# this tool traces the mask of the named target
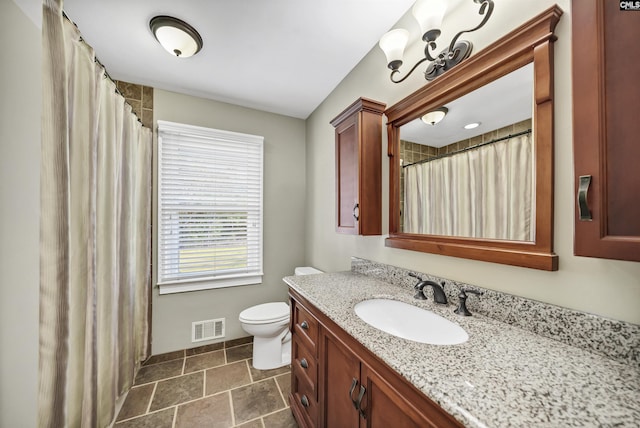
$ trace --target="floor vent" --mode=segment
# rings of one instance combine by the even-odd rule
[[[223,338],[225,335],[225,318],[217,319],[192,322],[192,342],[196,342],[214,339]]]

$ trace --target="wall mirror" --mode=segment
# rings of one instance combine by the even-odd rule
[[[542,13],[385,111],[388,121],[390,172],[390,233],[385,245],[392,247],[546,270],[558,270],[558,258],[553,252],[553,54],[554,30],[562,12],[556,5]],[[431,115],[423,117],[434,110],[447,113],[435,126]],[[465,129],[464,125],[480,122],[476,129]]]

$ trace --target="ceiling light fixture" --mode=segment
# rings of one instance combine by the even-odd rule
[[[440,122],[446,115],[449,110],[445,107],[441,107],[425,114],[421,118],[423,122],[430,125],[434,125]]]
[[[416,68],[425,61],[431,61],[424,74],[426,80],[431,81],[451,68],[468,58],[472,50],[471,42],[464,40],[458,40],[462,34],[475,31],[484,26],[493,12],[494,4],[493,0],[473,0],[473,2],[480,5],[479,14],[484,16],[480,24],[471,29],[462,31],[456,34],[447,48],[434,57],[432,53],[437,48],[436,39],[441,35],[441,25],[446,10],[447,0],[417,0],[412,9],[412,14],[419,23],[422,34],[422,39],[426,44],[424,51],[425,57],[418,61],[408,73],[407,75],[399,79],[394,79],[403,63],[403,53],[409,39],[409,32],[404,29],[394,29],[384,35],[380,40],[379,45],[387,57],[388,68],[392,69],[390,77],[392,82],[399,83],[409,77]]]
[[[470,123],[464,126],[464,129],[468,129],[466,130],[473,129],[479,127],[481,123],[479,122],[472,122],[474,123]]]
[[[156,39],[166,51],[173,55],[181,58],[185,58],[193,56],[201,50],[203,46],[203,42],[201,37],[197,31],[189,24],[179,19],[168,16],[156,16],[150,20],[149,26]]]

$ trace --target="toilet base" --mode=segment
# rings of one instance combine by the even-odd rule
[[[262,370],[266,370],[278,368],[291,364],[291,343],[290,334],[287,333],[284,342],[278,341],[274,341],[273,338],[267,339],[254,336],[253,347],[253,357],[252,366],[257,369]]]

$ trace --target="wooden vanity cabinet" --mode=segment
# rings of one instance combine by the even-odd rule
[[[340,233],[366,235],[380,235],[382,231],[381,159],[382,155],[382,117],[386,104],[361,97],[330,122],[335,127],[336,187],[336,231]]]
[[[300,427],[316,427],[318,412],[317,363],[318,321],[303,305],[291,299],[292,360],[291,365],[291,391],[289,398],[291,409]]]
[[[292,308],[303,307],[305,312],[314,317],[318,326],[316,365],[315,401],[308,401],[308,405],[304,405],[300,398],[311,390],[304,382],[308,372],[301,369],[298,358],[294,356],[292,366],[292,391],[289,397],[292,411],[301,427],[346,428],[358,427],[362,428],[439,427],[461,427],[462,425],[390,368],[327,317],[311,305],[294,291],[290,290]],[[294,355],[296,343],[301,341],[294,325],[293,333]]]
[[[355,408],[352,400],[357,398],[360,390],[360,360],[347,347],[342,344],[329,333],[325,332],[321,335],[322,345],[322,372],[321,376],[322,384],[322,416],[318,426],[323,427],[359,427],[360,414]],[[350,398],[348,394],[350,390],[352,393]]]
[[[640,187],[640,171],[637,166],[640,155],[640,121],[638,117],[640,102],[639,90],[640,60],[638,45],[640,38],[639,11],[620,10],[619,2],[600,0],[573,0],[572,8],[573,118],[576,206],[574,251],[575,255],[624,260],[640,261],[640,199],[637,192]]]

